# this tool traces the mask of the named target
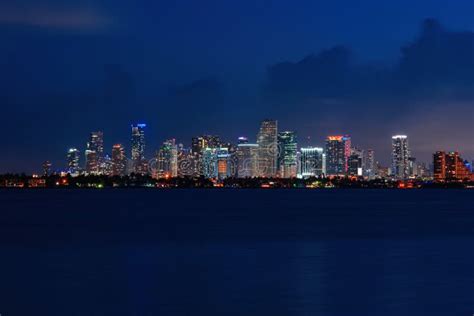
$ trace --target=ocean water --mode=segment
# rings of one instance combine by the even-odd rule
[[[474,191],[438,190],[403,191],[389,190],[336,190],[318,191],[296,190],[117,190],[80,190],[0,191],[0,312],[1,316],[20,315],[220,315],[315,315],[319,316],[416,315],[474,315]]]

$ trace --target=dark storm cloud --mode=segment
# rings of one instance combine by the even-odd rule
[[[357,63],[351,51],[344,47],[337,47],[323,51],[316,55],[311,55],[297,62],[285,62],[273,65],[268,69],[264,92],[267,102],[278,107],[289,103],[324,108],[332,104],[349,107],[355,105],[369,105],[374,102],[397,103],[409,100],[417,101],[434,99],[465,100],[474,97],[474,32],[455,32],[446,30],[436,20],[425,20],[420,37],[402,49],[400,58],[395,67],[380,67]]]
[[[26,1],[22,0],[11,4],[0,4],[0,24],[15,25],[24,25],[36,27],[82,30],[93,30],[102,29],[112,24],[112,19],[104,15],[96,8],[92,6],[88,6],[66,5],[68,2],[48,1],[39,3],[36,1]]]

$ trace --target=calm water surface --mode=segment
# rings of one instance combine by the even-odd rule
[[[356,315],[474,315],[474,191],[449,191],[435,190],[413,191],[355,190],[316,191],[208,190],[112,190],[94,191],[0,191],[0,315],[220,315]]]

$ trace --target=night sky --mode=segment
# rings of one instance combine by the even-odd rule
[[[392,134],[409,134],[413,154],[420,160],[429,162],[433,150],[460,150],[464,158],[474,159],[474,0],[323,1],[313,0],[229,1],[217,0],[187,1],[101,0],[79,1],[55,0],[15,0],[0,2],[0,77],[1,139],[0,172],[40,171],[43,160],[52,160],[55,169],[64,167],[67,148],[74,147],[84,150],[90,131],[104,130],[107,153],[114,143],[123,143],[130,152],[130,123],[147,122],[148,156],[167,138],[174,138],[188,145],[192,136],[207,133],[217,134],[228,141],[247,135],[254,142],[260,120],[266,118],[279,119],[280,129],[297,130],[301,145],[324,145],[324,136],[334,133],[351,133],[355,146],[375,149],[379,160],[388,165]]]

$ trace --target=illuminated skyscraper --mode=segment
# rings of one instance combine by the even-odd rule
[[[238,145],[236,153],[237,161],[237,177],[242,178],[252,178],[258,176],[258,144],[243,143]]]
[[[67,159],[67,172],[73,176],[76,176],[80,174],[80,169],[79,165],[80,157],[80,152],[76,148],[72,148],[68,150]]]
[[[301,148],[300,155],[300,173],[299,177],[306,178],[312,177],[321,176],[325,174],[325,163],[326,165],[325,159],[326,159],[323,148],[313,147],[305,147]]]
[[[257,143],[259,147],[258,164],[259,176],[264,177],[274,177],[277,175],[278,145],[278,125],[277,121],[273,120],[264,120],[261,124],[260,130],[257,137]]]
[[[159,151],[158,150],[157,165],[157,169],[155,173],[155,177],[159,178],[163,178],[178,177],[178,149],[176,144],[175,139],[171,139],[164,142]]]
[[[435,181],[439,182],[450,181],[454,181],[473,180],[474,176],[466,165],[462,158],[460,157],[458,152],[449,152],[439,151],[434,154],[434,177]]]
[[[196,175],[200,176],[201,175],[205,176],[204,169],[204,164],[203,157],[204,151],[208,148],[214,149],[220,147],[221,145],[220,137],[213,135],[203,135],[196,137],[192,138],[192,144],[191,149],[194,157],[194,161],[196,166]]]
[[[127,172],[127,160],[124,147],[120,144],[116,144],[113,146],[112,153],[112,175],[117,176],[125,176]]]
[[[234,169],[233,171],[234,166],[232,163],[231,158],[231,154],[229,153],[229,149],[225,147],[220,147],[222,148],[218,148],[216,153],[217,155],[217,179],[222,180],[234,174]]]
[[[217,149],[213,148],[205,148],[202,153],[202,175],[206,178],[211,179],[215,179],[218,177],[217,162]]]
[[[102,165],[103,159],[104,144],[103,139],[103,133],[99,131],[97,132],[91,132],[89,140],[87,144],[87,148],[85,153],[86,157],[86,173],[91,174],[97,174],[101,173],[100,166]]]
[[[132,168],[132,172],[140,174],[146,174],[148,171],[147,163],[145,157],[145,132],[146,124],[138,124],[132,125],[132,129],[131,146],[132,144],[131,152]]]
[[[279,150],[278,161],[279,175],[283,178],[292,178],[297,176],[297,141],[295,133],[291,131],[286,131],[278,133],[278,146]]]
[[[86,161],[85,170],[87,174],[98,174],[99,172],[99,167],[98,156],[96,151],[87,149],[85,152],[85,159]]]
[[[326,142],[327,175],[337,176],[338,175],[346,175],[348,172],[348,165],[349,157],[351,154],[351,140],[350,136],[328,136]]]
[[[370,149],[368,149],[365,156],[364,176],[368,178],[369,179],[373,179],[376,175],[376,169],[375,154],[374,150]]]
[[[392,137],[392,159],[391,174],[395,179],[399,179],[401,180],[409,178],[410,174],[410,152],[408,142],[408,137],[405,135],[397,135]]]

